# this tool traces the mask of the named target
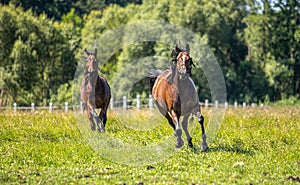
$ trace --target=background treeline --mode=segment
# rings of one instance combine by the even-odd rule
[[[82,49],[86,47],[89,49],[93,42],[105,32],[134,21],[151,20],[161,20],[183,26],[197,34],[207,43],[217,59],[222,69],[226,83],[228,101],[269,102],[284,100],[297,101],[300,97],[300,2],[296,0],[279,0],[275,1],[267,0],[258,1],[252,0],[184,0],[180,1],[162,0],[158,1],[136,0],[129,1],[121,0],[110,1],[98,0],[54,0],[50,1],[38,0],[1,0],[0,11],[0,106],[11,105],[14,101],[21,105],[28,105],[32,102],[39,104],[47,104],[51,101],[59,103],[66,101],[71,102],[73,80],[75,71],[82,58]],[[108,80],[112,79],[116,70],[134,59],[149,56],[157,56],[170,57],[171,46],[162,46],[161,43],[150,42],[127,46],[116,52],[105,64],[102,70]],[[198,88],[201,101],[206,98],[210,99],[210,91],[204,75],[198,65],[192,73],[197,74],[193,78]],[[134,96],[137,91],[144,96],[150,93],[147,80],[141,80],[137,84],[135,89],[129,95]]]

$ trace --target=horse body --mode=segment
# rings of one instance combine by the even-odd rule
[[[102,133],[105,129],[105,125],[107,120],[107,109],[111,98],[111,94],[110,87],[108,83],[104,77],[98,75],[97,52],[95,49],[95,53],[92,53],[85,50],[85,51],[88,56],[86,63],[86,72],[85,76],[82,81],[80,89],[81,98],[89,119],[91,123],[91,129],[95,131],[96,127],[94,122],[94,118],[98,127],[98,131]],[[95,110],[96,108],[101,110],[98,116]]]
[[[180,52],[177,57],[177,63],[172,64],[171,68],[164,71],[157,75],[159,71],[149,71],[154,77],[157,76],[152,88],[152,95],[159,110],[162,115],[164,115],[174,130],[177,141],[175,146],[179,148],[179,147],[183,146],[184,142],[181,138],[182,132],[180,127],[179,118],[183,115],[182,127],[186,135],[189,147],[193,147],[192,140],[187,128],[188,122],[188,118],[191,114],[197,116],[197,117],[202,129],[202,140],[203,140],[201,148],[202,152],[208,148],[206,141],[206,137],[204,127],[204,118],[201,114],[198,96],[194,82],[192,80],[186,72],[186,68],[185,63],[189,58],[188,52]]]

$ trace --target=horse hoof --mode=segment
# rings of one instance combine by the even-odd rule
[[[200,151],[201,149],[201,152],[204,152],[208,150],[208,145],[206,143],[202,143],[201,147]]]
[[[91,130],[94,131],[96,130],[95,125],[91,125]]]
[[[192,138],[191,137],[188,141],[188,146],[191,148],[193,148]]]
[[[105,132],[105,129],[103,128],[98,128],[98,132],[100,133]]]
[[[181,148],[184,144],[184,142],[181,138],[178,142],[177,140],[176,146],[175,144],[176,148]]]

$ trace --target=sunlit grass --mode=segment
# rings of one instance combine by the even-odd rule
[[[82,116],[82,120],[86,120],[86,114],[80,114],[57,112],[50,113],[43,111],[34,113],[28,112],[19,112],[15,115],[9,112],[0,113],[0,184],[19,184],[23,183],[30,184],[68,184],[72,183],[79,184],[137,184],[141,181],[145,184],[233,184],[287,184],[296,182],[300,172],[300,108],[280,108],[266,107],[263,108],[228,109],[220,129],[217,133],[215,139],[211,142],[209,151],[204,153],[198,151],[201,140],[201,134],[199,125],[195,119],[194,124],[194,130],[192,134],[195,149],[190,149],[185,146],[163,160],[152,164],[145,164],[141,166],[133,166],[121,164],[102,156],[90,146],[78,123],[78,117]],[[148,110],[131,110],[127,111],[115,112],[110,111],[108,115],[109,119],[107,125],[107,135],[134,146],[150,146],[164,140],[165,137],[169,137],[170,147],[174,148],[175,140],[172,129],[168,124],[159,114],[153,114]],[[208,122],[211,109],[203,109],[204,115]],[[90,131],[89,125],[85,125],[86,131],[100,138],[99,133]]]

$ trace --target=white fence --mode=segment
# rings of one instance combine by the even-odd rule
[[[110,104],[110,109],[112,110],[123,109],[123,110],[135,108],[138,109],[146,108],[153,109],[154,105],[153,97],[149,94],[149,98],[145,98],[141,99],[140,95],[137,95],[135,99],[129,99],[125,96],[124,95],[121,101],[114,101],[114,99],[111,99]],[[29,106],[22,106],[18,107],[16,103],[13,103],[13,107],[1,107],[0,110],[13,110],[15,114],[16,114],[18,110],[22,110],[24,111],[28,110],[33,112],[37,110],[48,110],[49,112],[53,112],[53,110],[63,110],[64,112],[68,112],[71,108],[71,110],[75,109],[79,109],[83,110],[83,104],[78,105],[74,105],[70,106],[68,102],[65,102],[64,105],[56,106],[55,107],[51,101],[48,106],[37,106],[33,103]],[[253,103],[247,105],[246,102],[242,102],[242,104],[237,103],[239,102],[234,102],[234,105],[229,105],[227,101],[223,104],[221,104],[217,101],[213,102],[209,102],[208,98],[204,102],[200,102],[200,106],[209,107],[226,107],[224,108],[232,107],[236,108],[241,107],[245,108],[248,107],[264,107],[264,104],[261,103],[260,105]]]

